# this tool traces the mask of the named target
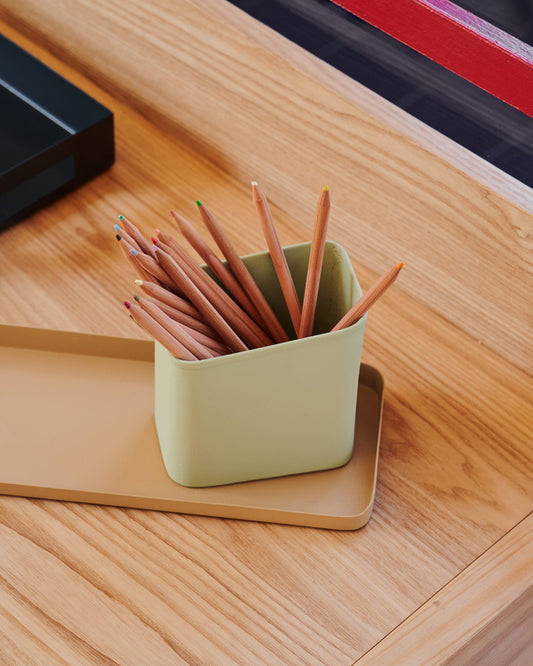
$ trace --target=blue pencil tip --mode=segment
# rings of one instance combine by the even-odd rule
[[[139,254],[138,251],[132,248],[130,251],[133,256],[137,256]]]
[[[119,231],[121,230],[119,225],[117,224],[114,225],[114,230],[118,232]]]

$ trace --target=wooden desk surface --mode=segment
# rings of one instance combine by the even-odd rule
[[[122,212],[148,233],[155,226],[177,232],[167,212],[172,206],[195,221],[197,197],[216,211],[241,253],[265,248],[252,206],[249,181],[259,179],[270,200],[283,244],[311,239],[315,201],[324,183],[333,193],[329,236],[348,248],[363,288],[393,262],[407,262],[400,280],[370,313],[362,359],[383,371],[387,388],[377,493],[373,517],[364,529],[349,533],[11,497],[0,497],[0,661],[7,663],[352,664],[449,663],[531,663],[533,573],[531,351],[532,215],[499,193],[506,187],[515,200],[527,201],[531,194],[486,168],[483,178],[494,182],[494,190],[463,171],[484,171],[460,150],[396,113],[392,107],[316,62],[223,2],[143,2],[0,0],[0,30],[110,108],[115,113],[117,161],[112,170],[0,235],[0,322],[133,337],[142,335],[125,316],[120,302],[132,293],[132,279],[114,239],[113,224]]]

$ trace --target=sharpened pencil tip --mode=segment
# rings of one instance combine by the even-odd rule
[[[323,190],[325,191],[329,191],[329,187],[328,185],[324,185]]]
[[[130,309],[131,307],[131,303],[127,301],[124,301],[124,304],[126,308]]]
[[[157,228],[155,228],[154,231],[155,235],[158,236],[160,235],[161,231]]]
[[[200,200],[196,200],[196,202],[197,206],[201,207],[202,206],[202,202]]]
[[[141,286],[145,283],[141,280],[137,279],[134,281],[137,285]]]
[[[401,269],[403,267],[404,263],[405,262],[399,262],[396,266],[397,269]]]
[[[264,199],[261,191],[257,182],[258,181],[252,181],[252,199],[253,201],[256,206],[263,205],[264,205]]]
[[[140,296],[136,294],[134,296],[134,300],[139,301],[140,301]]]
[[[139,252],[136,250],[132,248],[130,251],[132,255],[136,257],[137,255],[138,257]]]
[[[125,219],[123,215],[121,213],[118,217],[119,220],[123,220]]]
[[[117,224],[114,225],[114,230],[118,232],[119,231],[121,230],[120,226]]]
[[[115,236],[118,241],[119,241],[123,238],[118,234],[115,235],[117,236]]]
[[[158,241],[157,237],[152,236],[151,239],[153,244],[156,245],[157,245],[157,241]]]

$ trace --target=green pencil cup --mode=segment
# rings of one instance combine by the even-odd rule
[[[366,316],[350,327],[334,332],[330,330],[360,297],[362,293],[347,253],[339,244],[327,241],[325,250],[313,333],[310,337],[234,354],[197,361],[182,361],[173,357],[160,343],[155,342],[155,422],[165,468],[173,481],[188,487],[214,486],[334,468],[343,465],[351,458],[354,442],[355,413],[360,362]],[[244,262],[286,330],[294,332],[269,253],[264,252],[243,257]],[[301,301],[303,297],[310,250],[310,242],[283,248]]]

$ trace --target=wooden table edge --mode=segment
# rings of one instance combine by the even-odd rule
[[[357,660],[357,665],[388,664],[497,663],[530,663],[533,656],[533,513],[530,513],[373,647]]]
[[[217,17],[267,49],[280,56],[292,66],[335,93],[354,103],[361,109],[420,146],[524,210],[533,213],[533,201],[531,195],[531,188],[439,132],[340,71],[230,3],[221,3],[216,0],[206,0],[202,3],[203,11]]]

